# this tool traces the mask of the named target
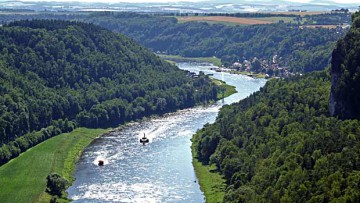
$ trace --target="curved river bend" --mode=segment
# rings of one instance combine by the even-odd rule
[[[96,140],[85,150],[78,163],[75,175],[76,179],[67,191],[70,198],[77,202],[129,202],[133,203],[170,202],[204,202],[204,196],[198,185],[192,163],[191,148],[191,136],[206,123],[213,123],[221,106],[239,101],[256,91],[267,82],[263,79],[254,79],[246,76],[221,73],[210,70],[210,65],[202,66],[198,64],[182,63],[177,65],[182,69],[197,72],[201,71],[214,74],[213,78],[225,80],[229,85],[235,86],[238,92],[224,99],[224,103],[220,101],[214,105],[205,107],[199,107],[183,110],[160,117],[137,123],[132,123],[120,131],[115,131]],[[143,146],[138,142],[144,131],[150,140],[150,144]],[[96,165],[99,158],[105,159],[105,165],[101,167]]]

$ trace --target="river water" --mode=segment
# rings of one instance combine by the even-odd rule
[[[177,65],[182,69],[194,72],[202,71],[208,74],[214,74],[213,78],[225,80],[227,84],[235,86],[238,92],[213,105],[205,107],[197,107],[180,111],[144,121],[130,124],[121,130],[110,133],[98,139],[86,148],[77,165],[75,175],[76,179],[68,190],[68,196],[76,202],[129,202],[134,203],[171,202],[182,202],[186,203],[195,202],[204,202],[204,196],[200,189],[192,164],[191,147],[190,139],[195,132],[207,123],[213,123],[221,106],[239,101],[256,91],[267,82],[263,79],[254,79],[246,76],[221,73],[210,70],[211,65],[203,65],[191,63],[181,63]],[[138,143],[144,132],[151,142],[144,146]],[[96,166],[100,158],[106,161],[104,166]]]

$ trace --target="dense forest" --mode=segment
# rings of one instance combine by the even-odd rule
[[[204,22],[195,22],[179,23],[176,18],[153,15],[130,13],[95,12],[88,14],[61,15],[45,14],[34,15],[0,16],[1,22],[8,22],[14,19],[39,18],[55,18],[90,22],[101,26],[116,32],[124,34],[134,39],[139,43],[156,52],[185,56],[186,57],[210,57],[215,56],[221,59],[226,66],[238,61],[243,62],[244,59],[251,60],[255,57],[262,60],[271,61],[274,55],[278,55],[279,65],[289,67],[291,72],[309,72],[317,70],[323,70],[326,66],[330,64],[331,53],[335,46],[336,41],[348,30],[341,29],[309,28],[303,28],[298,25],[293,24],[279,23],[264,25],[253,25],[247,26],[241,25],[235,26],[231,26],[219,23],[217,24],[211,24]],[[337,15],[341,14],[314,15],[306,24],[312,24],[317,21],[324,23],[322,19],[327,19],[332,22],[332,19],[338,19]]]
[[[329,70],[284,79],[270,80],[260,91],[237,103],[222,108],[214,124],[208,124],[193,137],[197,158],[205,164],[215,164],[220,172],[224,175],[227,185],[224,202],[360,202],[360,120],[343,120],[339,117],[331,117],[329,110],[330,89],[332,84]],[[356,91],[359,83],[358,52],[353,52],[360,42],[359,31],[359,22],[360,12],[353,17],[353,25],[350,31],[344,39],[339,41],[338,46],[333,55],[338,63],[333,61],[333,66],[339,63],[346,79],[350,71],[354,75],[349,83],[339,78],[340,83],[350,84],[353,88],[338,90],[353,94],[355,99],[360,92]],[[351,102],[347,104],[359,105]]]
[[[75,126],[82,126],[95,128],[115,126],[128,121],[154,114],[159,114],[193,106],[200,103],[215,100],[217,96],[217,88],[206,75],[202,74],[196,78],[189,77],[186,72],[169,63],[162,60],[150,51],[138,45],[132,40],[122,35],[114,33],[98,26],[86,23],[50,20],[15,21],[0,28],[0,147],[0,165],[30,147],[58,133],[71,131]]]

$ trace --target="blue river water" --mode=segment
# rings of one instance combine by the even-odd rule
[[[225,104],[230,104],[245,98],[262,87],[267,81],[263,79],[254,79],[246,76],[221,73],[210,70],[213,66],[209,64],[203,65],[195,63],[181,63],[177,65],[182,69],[194,72],[202,71],[207,74],[215,74],[211,77],[222,80],[229,84],[235,86],[238,92],[213,105],[204,107],[197,107],[172,113],[159,117],[147,119],[141,122],[134,122],[119,130],[115,130],[93,142],[83,153],[77,165],[74,184],[67,190],[68,196],[76,202],[127,202],[131,203],[180,202],[186,203],[195,202],[204,202],[204,196],[200,188],[192,165],[191,146],[191,138],[193,134],[207,123],[213,123],[221,106]],[[145,132],[151,143],[144,146],[138,142]],[[99,159],[106,161],[103,167],[97,165]]]

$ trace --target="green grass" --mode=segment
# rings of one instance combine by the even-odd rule
[[[196,142],[192,141],[192,148],[193,164],[199,183],[201,191],[203,191],[206,199],[206,203],[219,203],[223,202],[223,198],[225,193],[226,186],[224,177],[220,174],[217,171],[216,166],[212,165],[204,165],[200,162],[198,160],[196,157],[196,151],[197,147]],[[193,140],[196,136],[196,133],[193,138]]]
[[[244,71],[234,71],[236,70],[230,72],[233,74],[237,74],[246,75],[256,78],[265,78],[265,74],[259,73],[252,73]]]
[[[216,66],[221,66],[222,64],[220,59],[215,57],[184,57],[177,55],[168,55],[158,54],[159,57],[166,60],[175,62],[184,61],[204,62],[206,62],[211,63]]]
[[[226,84],[226,82],[212,78],[212,80],[215,84],[219,86],[225,90],[224,93],[224,95],[222,92],[218,92],[217,97],[218,100],[225,98],[235,93],[237,93],[237,91],[235,87],[236,86],[233,86]]]
[[[281,20],[283,20],[285,24],[286,23],[295,23],[296,21],[295,22],[294,17],[262,17],[258,18],[251,18],[254,19],[268,21],[275,23],[277,23]]]
[[[75,169],[76,163],[83,150],[97,137],[108,130],[102,129],[93,129],[79,128],[70,133],[64,133],[54,137],[34,147],[23,153],[18,157],[12,160],[6,164],[0,167],[0,198],[1,202],[14,202],[18,203],[33,202],[49,202],[51,197],[44,192],[46,188],[46,176],[52,172],[55,172],[61,175],[71,182],[73,179],[73,173]]]
[[[197,142],[197,134],[195,134],[192,139],[192,144],[191,148],[192,154],[192,160],[196,175],[198,179],[201,191],[203,191],[206,199],[206,203],[219,203],[223,202],[223,198],[225,193],[226,185],[224,177],[219,173],[215,165],[204,165],[200,162],[198,160],[196,156]],[[224,98],[233,94],[237,92],[235,87],[227,84],[223,81],[212,78],[212,81],[217,85],[225,88]],[[218,99],[223,99],[223,94],[218,92]]]

